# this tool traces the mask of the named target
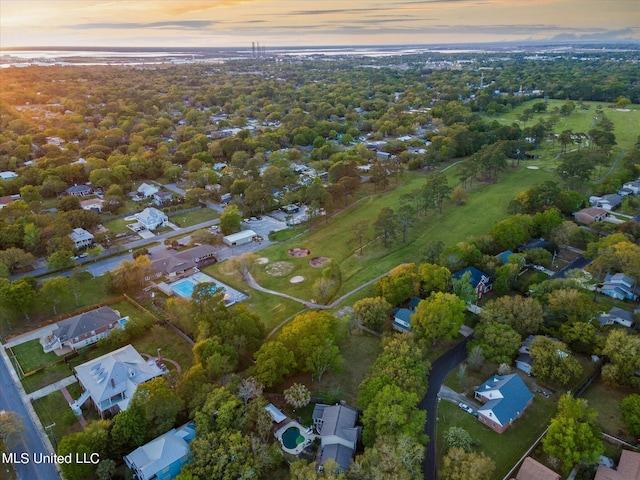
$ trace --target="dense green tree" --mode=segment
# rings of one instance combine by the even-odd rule
[[[238,354],[236,350],[233,346],[222,343],[219,337],[215,336],[199,341],[194,345],[193,349],[195,360],[201,364],[207,375],[212,380],[216,380],[224,375],[235,371],[238,367]]]
[[[640,437],[640,395],[636,394],[631,394],[624,398],[620,404],[621,418],[629,430],[630,433],[636,437]]]
[[[583,399],[576,399],[565,393],[558,402],[558,411],[556,415],[551,421],[548,432],[542,442],[544,451],[560,461],[562,473],[567,474],[575,464],[581,463],[590,464],[596,463],[599,455],[604,451],[602,442],[600,438],[601,432],[596,425],[597,412],[593,409],[588,407],[587,401]]]
[[[81,459],[84,455],[88,458],[97,453],[101,459],[108,459],[107,453],[110,447],[109,434],[109,422],[104,420],[92,421],[80,432],[73,433],[62,438],[58,446],[57,455],[63,455],[72,454],[73,459],[78,455]],[[73,462],[67,463],[65,462],[60,464],[60,468],[65,478],[72,480],[79,480],[85,478],[94,478],[97,466],[91,463],[85,463]]]
[[[6,266],[9,273],[13,272],[20,267],[26,267],[30,265],[35,261],[35,257],[30,253],[26,252],[20,248],[11,247],[0,251],[0,262]]]
[[[543,309],[539,302],[533,298],[518,296],[512,297],[504,296],[494,300],[488,301],[480,315],[484,323],[504,323],[510,326],[522,336],[537,333],[542,325],[543,319]]]
[[[492,459],[484,455],[471,452],[467,452],[463,449],[458,447],[452,447],[445,457],[443,463],[443,467],[440,473],[440,477],[444,480],[467,480],[471,479],[478,480],[489,480],[493,478],[493,473],[495,469],[495,465]]]
[[[537,336],[531,344],[530,349],[530,355],[533,361],[532,369],[532,373],[544,380],[548,380],[559,383],[566,386],[579,377],[583,370],[581,365],[576,358],[569,353],[565,344],[547,337],[541,336]]]
[[[528,215],[518,214],[509,217],[501,221],[493,227],[491,233],[495,240],[506,250],[514,250],[520,245],[530,239],[534,230],[534,219]]]
[[[514,357],[516,356],[521,344],[521,337],[512,327],[506,324],[496,323],[488,323],[476,327],[474,336],[478,340],[469,344],[472,349],[476,344],[481,347],[485,358],[491,362],[511,364]]]
[[[389,273],[378,280],[375,285],[375,289],[376,295],[385,298],[388,303],[392,305],[397,305],[412,296],[417,295],[419,286],[415,264],[402,264],[392,269]]]
[[[429,263],[422,263],[418,269],[418,278],[420,282],[420,287],[423,294],[428,295],[434,292],[444,292],[449,291],[450,286],[451,272],[446,267],[442,267],[438,265]]]
[[[294,353],[286,348],[280,341],[271,341],[265,343],[255,354],[256,360],[254,374],[258,380],[266,386],[270,387],[281,383],[285,377],[294,372],[296,365]]]
[[[454,426],[447,429],[444,434],[444,439],[447,445],[447,449],[456,448],[460,448],[466,452],[470,452],[472,447],[473,441],[470,435],[465,429],[461,427]]]
[[[609,363],[604,366],[602,372],[602,376],[606,383],[616,386],[631,387],[636,388],[640,386],[640,378],[635,374],[640,368],[640,337],[628,333],[622,330],[614,329],[608,334],[602,353],[609,358]]]
[[[220,217],[220,229],[223,234],[226,235],[239,231],[241,227],[241,217],[238,208],[232,204],[228,204],[224,209]]]
[[[455,336],[462,325],[464,321],[466,306],[463,300],[452,294],[448,293],[436,292],[427,299],[420,302],[411,318],[411,327],[416,337],[434,343],[443,339],[449,340]]]
[[[15,412],[12,411],[0,410],[0,448],[3,452],[11,450],[22,440],[25,429],[23,422],[22,417]]]
[[[362,455],[357,456],[351,466],[350,473],[357,478],[364,480],[419,480],[423,478],[421,465],[424,457],[424,446],[410,435],[400,435],[391,437],[379,437],[373,446],[366,449]]]
[[[57,305],[69,298],[70,290],[70,280],[66,277],[54,277],[49,279],[44,280],[41,287],[40,292],[44,298],[51,302],[53,309],[53,314],[57,316]]]
[[[295,383],[283,392],[284,393],[286,402],[295,408],[300,408],[306,406],[310,402],[311,396],[311,392],[304,384]]]
[[[358,322],[377,332],[381,332],[385,322],[391,313],[392,305],[387,302],[383,297],[374,297],[370,298],[365,298],[356,302],[353,307],[354,309],[354,315]]]

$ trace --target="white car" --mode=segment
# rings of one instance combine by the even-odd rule
[[[460,408],[470,414],[473,414],[474,412],[473,408],[472,408],[465,403],[461,402],[458,405]]]

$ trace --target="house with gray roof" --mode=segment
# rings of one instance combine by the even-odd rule
[[[135,349],[132,345],[128,345],[80,365],[75,368],[76,376],[84,391],[81,397],[70,406],[75,412],[79,412],[82,405],[90,398],[102,418],[108,412],[114,415],[119,412],[127,409],[139,385],[166,373],[166,369],[161,366],[153,359],[146,361]]]
[[[171,249],[163,252],[155,253],[152,260],[150,276],[145,279],[150,281],[152,276],[159,278],[163,276],[172,277],[183,274],[190,270],[195,270],[199,267],[205,266],[216,261],[216,249],[210,245],[201,245],[190,249],[179,252]]]
[[[603,294],[619,300],[629,300],[636,301],[640,295],[635,280],[631,277],[622,273],[617,273],[613,274],[607,274],[601,288],[601,293]]]
[[[361,434],[361,427],[355,427],[358,413],[355,408],[344,405],[334,405],[316,404],[312,416],[314,422],[314,426],[321,438],[321,453],[320,466],[330,459],[335,460],[340,469],[347,470],[355,451],[357,443]]]
[[[191,458],[189,445],[195,437],[195,422],[190,422],[177,429],[173,429],[131,452],[123,458],[127,466],[134,474],[134,478],[141,480],[171,480],[178,476],[181,469]]]
[[[161,226],[165,226],[168,221],[168,217],[164,213],[157,209],[152,207],[148,207],[141,212],[135,214],[136,220],[148,230],[153,230]]]
[[[477,411],[479,420],[496,432],[503,433],[516,419],[520,417],[531,404],[534,396],[528,389],[520,377],[516,374],[502,376],[494,375],[475,390],[474,398],[484,404]]]
[[[614,307],[607,313],[603,313],[599,318],[599,322],[601,326],[616,324],[621,325],[627,327],[632,327],[634,323],[634,317],[633,313],[622,309],[618,307]]]
[[[61,350],[66,347],[76,350],[94,343],[108,335],[113,328],[123,328],[129,317],[122,317],[119,312],[107,306],[104,306],[99,308],[77,315],[57,323],[57,328],[49,335],[41,340],[43,347],[45,353],[56,350]]]
[[[91,233],[86,230],[82,228],[74,228],[72,232],[68,235],[74,243],[76,249],[86,247],[92,245],[94,237]]]
[[[90,194],[92,193],[92,189],[90,186],[86,185],[77,185],[77,184],[73,186],[66,189],[65,191],[67,195],[81,196],[85,196]]]

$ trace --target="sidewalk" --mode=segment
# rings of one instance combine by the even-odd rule
[[[70,385],[77,382],[76,377],[72,375],[31,393],[27,395],[30,400],[35,400],[46,396],[53,392],[54,392]]]

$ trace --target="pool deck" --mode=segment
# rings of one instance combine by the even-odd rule
[[[313,433],[312,429],[310,434],[306,432],[308,432],[308,428],[301,425],[296,421],[290,420],[289,422],[285,421],[283,425],[276,431],[274,435],[279,441],[283,450],[288,453],[295,455],[299,455],[305,448],[313,442],[315,438],[319,438],[319,436]],[[294,449],[290,449],[285,447],[282,442],[282,435],[285,431],[292,427],[296,427],[299,429],[300,433],[305,439],[302,443],[298,444]]]

